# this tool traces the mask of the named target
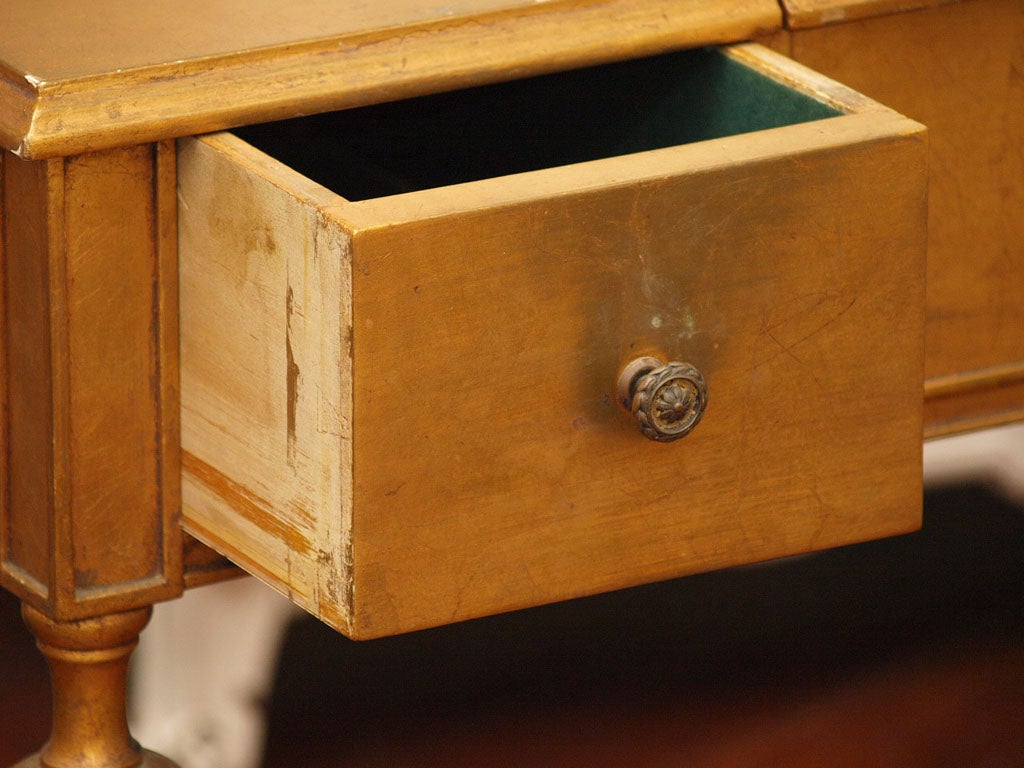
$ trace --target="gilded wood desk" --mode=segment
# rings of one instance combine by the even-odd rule
[[[920,520],[920,438],[1016,420],[1024,414],[1024,155],[1021,144],[1024,7],[1018,0],[928,2],[573,0],[352,3],[216,0],[142,4],[108,0],[86,13],[61,0],[13,1],[0,12],[0,261],[4,289],[0,297],[0,582],[19,596],[53,672],[57,718],[50,743],[26,765],[113,767],[165,762],[131,742],[122,716],[125,663],[152,604],[234,571],[213,546],[349,636],[372,637],[618,587],[911,530]],[[391,161],[435,157],[425,176],[395,186]],[[195,138],[191,136],[340,110],[339,116]],[[329,180],[315,177],[325,157],[351,162],[360,167]],[[667,55],[671,52],[754,39],[763,45]],[[469,140],[477,114],[493,118],[480,146]],[[320,135],[311,157],[296,156],[296,136]],[[681,420],[694,434],[666,445]],[[369,184],[365,193],[347,190],[353,174]],[[469,171],[451,170],[459,150]]]

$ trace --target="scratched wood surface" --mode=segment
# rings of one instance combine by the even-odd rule
[[[440,4],[427,0],[391,0],[387,2],[308,0],[281,3],[270,0],[187,0],[171,3],[106,0],[91,4],[89,14],[69,0],[8,0],[0,14],[0,144],[27,157],[41,157],[149,141],[452,88],[690,46],[742,40],[781,26],[781,12],[775,0],[460,0]]]
[[[28,603],[60,619],[75,619],[142,605],[179,594],[182,588],[177,412],[177,300],[174,147],[166,143],[32,163],[8,155],[3,161],[3,213],[4,334],[5,458],[0,476],[4,504],[0,508],[0,582]]]
[[[1024,143],[1024,79],[1024,5],[1018,0],[976,0],[823,28],[794,31],[780,48],[809,66],[858,89],[928,126],[930,175],[926,363],[926,427],[930,436],[1024,418]]]
[[[372,637],[669,577],[907,531],[919,525],[925,177],[920,126],[755,46],[732,55],[854,113],[830,120],[392,197],[349,203],[226,134],[182,142],[180,151],[184,509],[187,527],[345,633]],[[712,405],[696,432],[671,446],[648,442],[613,401],[616,373],[632,356],[651,351],[697,364],[708,378]]]
[[[191,529],[238,562],[289,593],[297,602],[347,629],[351,500],[351,365],[346,338],[351,332],[348,246],[345,228],[318,212],[333,195],[241,147],[228,145],[223,153],[205,152],[203,144],[191,141],[182,144],[180,155],[182,337],[183,503],[193,511]]]

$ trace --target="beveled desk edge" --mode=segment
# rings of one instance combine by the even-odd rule
[[[44,75],[13,64],[0,41],[0,145],[27,160],[70,155],[344,108],[696,46],[749,39],[781,28],[781,9],[774,0],[724,0],[712,4],[691,0],[555,0],[525,4],[475,15],[437,18],[373,30],[342,31],[319,39],[288,41],[252,50],[233,49],[230,29],[226,31],[220,50],[238,51],[123,69],[98,68],[79,76],[49,80]]]

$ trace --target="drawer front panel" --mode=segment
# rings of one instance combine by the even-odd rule
[[[358,234],[353,243],[355,385],[355,605],[357,623],[375,633],[459,618],[700,570],[809,550],[907,530],[917,523],[920,441],[922,184],[919,147],[896,143],[803,154],[521,205],[398,225]],[[703,372],[709,388],[708,412],[692,434],[670,445],[650,442],[616,403],[615,382],[621,366],[644,354],[690,362]]]
[[[355,203],[336,198],[228,136],[182,143],[182,197],[211,221],[210,205],[228,216],[234,187],[246,189],[245,202],[280,199],[244,225],[182,226],[185,495],[188,528],[355,638],[378,636],[650,581],[904,532],[919,525],[925,179],[920,127],[874,105],[854,115],[595,162]],[[691,435],[669,445],[649,441],[617,403],[615,382],[623,366],[644,354],[691,363],[703,372],[710,393],[706,415]],[[219,346],[237,360],[258,359],[233,386],[230,365],[216,365]],[[255,220],[263,220],[274,248],[252,245]],[[292,209],[308,224],[297,227],[283,220]]]

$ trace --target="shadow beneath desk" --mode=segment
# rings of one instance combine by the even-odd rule
[[[927,493],[924,530],[915,534],[752,567],[707,574],[366,643],[351,643],[311,619],[294,624],[285,645],[272,701],[266,766],[575,766],[949,766],[1024,765],[1024,513],[977,485]]]

